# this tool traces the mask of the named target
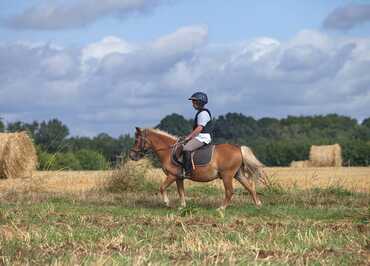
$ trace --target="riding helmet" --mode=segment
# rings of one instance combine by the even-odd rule
[[[189,99],[190,100],[195,100],[200,102],[204,105],[208,103],[208,98],[206,94],[202,92],[197,92],[193,94]]]

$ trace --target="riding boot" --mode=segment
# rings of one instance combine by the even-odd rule
[[[191,152],[189,151],[183,151],[183,162],[184,172],[185,170],[184,178],[189,178],[191,177],[192,167],[191,156]]]

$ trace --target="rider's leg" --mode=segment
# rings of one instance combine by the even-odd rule
[[[204,143],[194,138],[193,138],[184,146],[183,151],[183,162],[184,166],[185,174],[189,178],[192,170],[191,153],[191,152],[203,146],[204,144]]]

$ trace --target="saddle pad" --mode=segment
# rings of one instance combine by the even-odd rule
[[[196,150],[192,153],[192,158],[195,166],[205,165],[207,164],[211,161],[215,145],[206,145]]]
[[[206,145],[191,153],[192,160],[194,164],[194,166],[200,166],[208,164],[211,160],[213,155],[215,145]],[[172,150],[171,155],[171,162],[177,165],[183,165],[183,159],[181,153],[182,149],[178,150],[180,148],[176,147]]]

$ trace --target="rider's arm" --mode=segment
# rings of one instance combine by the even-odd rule
[[[198,135],[203,129],[203,126],[202,125],[198,125],[185,139],[187,141],[191,140],[192,139]]]

